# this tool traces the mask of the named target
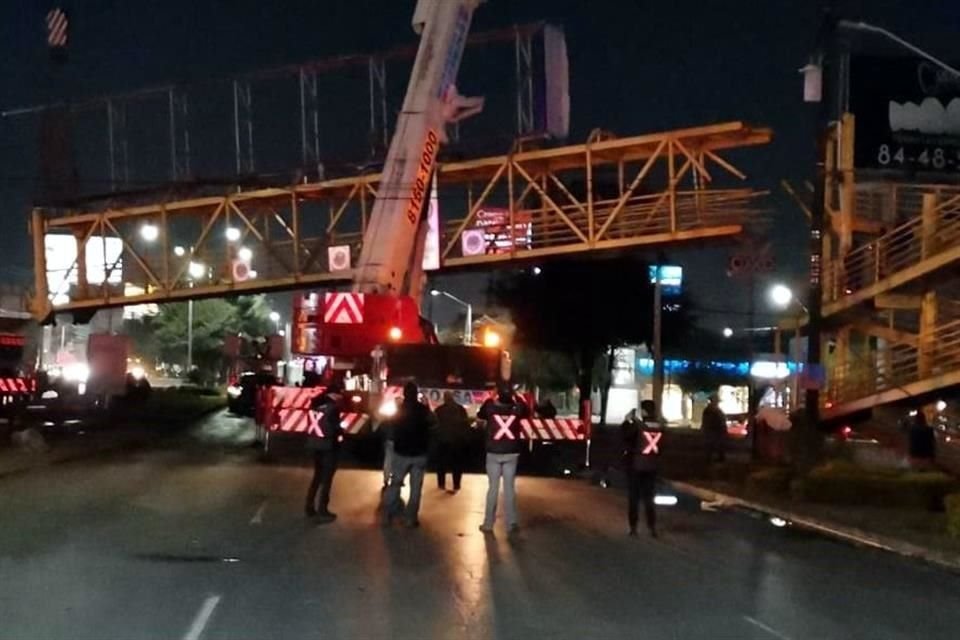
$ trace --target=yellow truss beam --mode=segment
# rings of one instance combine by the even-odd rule
[[[563,255],[713,239],[738,234],[758,213],[758,198],[766,193],[734,184],[746,176],[722,155],[725,151],[769,143],[771,130],[750,127],[738,121],[623,138],[595,137],[587,143],[439,164],[437,171],[442,207],[440,248],[444,266],[455,268]],[[159,193],[155,202],[59,210],[35,210],[33,216],[35,286],[34,314],[43,319],[55,312],[199,298],[227,294],[350,282],[352,262],[359,255],[370,207],[379,185],[380,174],[365,174],[291,186],[172,200]],[[122,286],[102,283],[70,288],[68,303],[50,306],[44,236],[61,233],[78,239],[81,255],[88,242],[118,241],[124,281],[147,293],[126,296]],[[256,279],[234,282],[232,264],[249,255]],[[90,266],[80,257],[63,277],[86,281]],[[332,272],[327,250],[352,258],[349,268]],[[615,196],[597,191],[600,180],[620,175]],[[487,246],[478,252],[466,246],[465,233],[481,234]],[[151,241],[139,233],[147,223],[159,227],[159,239]],[[239,240],[228,240],[224,232],[228,226],[239,229]],[[627,185],[621,177],[628,174],[636,177]]]

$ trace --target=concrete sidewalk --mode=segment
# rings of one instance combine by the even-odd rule
[[[960,572],[960,554],[956,554],[924,547],[905,540],[853,527],[828,519],[816,517],[760,501],[746,499],[687,482],[667,481],[678,492],[698,497],[709,508],[741,508],[787,521],[790,526],[796,526],[808,530],[848,543],[894,553],[911,558],[919,559],[954,572]]]

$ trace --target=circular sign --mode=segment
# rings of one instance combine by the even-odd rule
[[[233,261],[232,270],[233,281],[242,282],[247,280],[250,275],[250,268],[244,261],[240,260]]]
[[[482,233],[474,233],[465,234],[464,241],[465,253],[472,255],[482,252],[484,239]]]
[[[332,268],[335,270],[346,270],[349,266],[348,253],[344,250],[334,251],[332,258]]]

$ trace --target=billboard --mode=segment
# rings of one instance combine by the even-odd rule
[[[482,253],[489,254],[509,253],[513,249],[532,249],[533,229],[531,216],[529,212],[514,212],[512,234],[510,226],[510,211],[506,208],[488,208],[480,208],[476,213],[475,228],[483,231],[485,247]]]
[[[957,174],[960,170],[960,78],[954,77],[928,61],[918,58],[855,57],[851,60],[850,77],[850,110],[856,118],[854,161],[856,167],[900,172],[909,175],[917,173]]]
[[[70,285],[79,284],[77,257],[78,242],[72,235],[60,234],[48,234],[44,236],[45,259],[48,289],[52,295],[66,295]],[[85,252],[87,282],[92,285],[101,285],[106,280],[108,284],[121,284],[123,279],[122,259],[123,245],[121,238],[111,237],[91,236],[86,243]]]
[[[675,265],[661,265],[659,268],[659,276],[662,293],[668,295],[679,295],[682,290],[682,267]],[[650,265],[648,269],[650,283],[655,285],[657,278],[657,271],[658,267],[654,265]]]

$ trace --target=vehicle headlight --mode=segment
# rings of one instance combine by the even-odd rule
[[[84,383],[88,381],[90,373],[89,365],[82,363],[76,363],[64,367],[62,371],[62,376],[66,381],[71,382]]]
[[[388,418],[395,416],[397,412],[397,407],[396,402],[392,400],[388,400],[381,404],[378,410],[379,415],[383,417]]]
[[[238,386],[232,385],[227,388],[227,393],[229,397],[233,398],[237,398],[241,396],[242,392],[242,388]]]
[[[146,375],[145,371],[142,367],[138,366],[134,367],[130,370],[130,373],[135,380],[140,380],[144,379]]]

